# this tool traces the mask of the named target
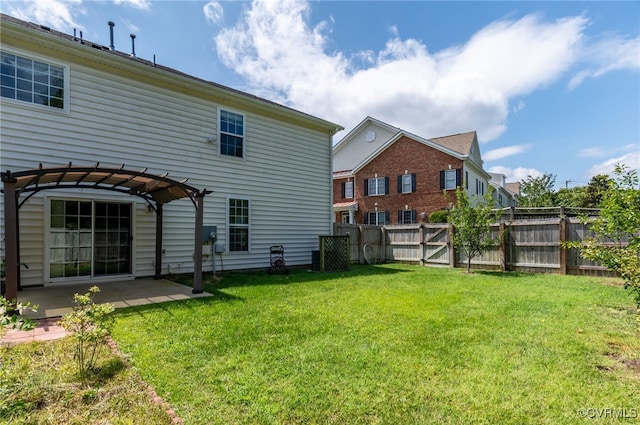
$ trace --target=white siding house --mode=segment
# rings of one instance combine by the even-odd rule
[[[121,167],[161,175],[165,173],[177,180],[188,179],[188,185],[213,191],[204,198],[204,226],[217,226],[219,244],[224,244],[224,253],[215,255],[217,271],[268,267],[270,246],[283,244],[287,265],[311,264],[311,251],[318,248],[318,236],[332,233],[332,137],[342,127],[270,101],[210,82],[67,35],[3,15],[0,26],[2,61],[0,148],[0,170],[15,172],[45,167],[72,165]],[[155,215],[143,199],[114,192],[81,188],[40,191],[24,202],[19,211],[20,260],[29,266],[21,271],[22,286],[153,276],[155,264]],[[163,216],[162,274],[194,272],[194,207],[188,198],[165,204]],[[210,247],[203,245],[204,271],[213,268]],[[120,264],[102,261],[106,252],[120,257]],[[0,202],[0,222],[4,224],[5,204]],[[5,228],[2,224],[0,239],[4,240]]]

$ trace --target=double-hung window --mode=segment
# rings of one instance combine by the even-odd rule
[[[220,154],[242,158],[244,157],[244,116],[240,114],[224,110],[219,110],[219,146]]]
[[[398,176],[398,193],[412,193],[416,191],[416,173],[406,174]]]
[[[384,225],[389,223],[389,211],[372,211],[365,214],[365,224],[376,225],[380,225],[378,226]]]
[[[455,189],[462,184],[461,169],[449,169],[445,170],[440,170],[440,189],[451,190]]]
[[[353,181],[342,182],[342,197],[345,199],[349,199],[354,197],[354,190]]]
[[[229,228],[228,232],[229,250],[231,252],[249,252],[249,232],[250,228],[249,211],[249,199],[233,198],[228,198],[228,224]]]
[[[398,213],[398,224],[412,224],[417,222],[417,211],[414,209],[411,210],[407,209],[405,210],[399,210]]]
[[[0,96],[5,98],[14,99],[19,101],[61,109],[65,109],[65,67],[55,65],[10,53],[3,50],[0,54]]]
[[[365,196],[372,196],[383,195],[388,194],[388,177],[375,177],[377,178],[365,179]]]

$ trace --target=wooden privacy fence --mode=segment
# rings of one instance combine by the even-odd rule
[[[480,256],[473,258],[471,264],[473,268],[530,272],[545,272],[565,274],[582,274],[615,275],[605,267],[597,263],[582,258],[576,249],[563,248],[563,243],[570,241],[581,241],[585,238],[593,235],[585,224],[576,218],[556,218],[539,220],[521,220],[497,223],[491,227],[495,237],[504,232],[499,245]],[[464,267],[467,258],[455,251],[451,236],[454,228],[449,224],[422,224],[381,226],[365,225],[354,225],[334,223],[334,235],[350,235],[350,260],[356,263],[392,261],[414,263],[430,266]]]

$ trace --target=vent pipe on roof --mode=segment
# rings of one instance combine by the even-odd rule
[[[74,28],[73,39],[75,41],[77,41],[76,32],[76,28]]]
[[[113,28],[115,25],[115,23],[111,21],[109,21],[108,24],[110,28],[110,46],[109,46],[111,50],[115,50],[114,41],[114,37]]]
[[[135,50],[135,41],[136,35],[134,34],[130,34],[131,39],[132,43],[132,49],[131,56],[135,58],[136,57]]]

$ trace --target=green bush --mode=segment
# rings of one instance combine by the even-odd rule
[[[447,210],[440,210],[434,212],[429,215],[429,222],[434,223],[447,223],[448,221],[448,214],[449,214]]]

